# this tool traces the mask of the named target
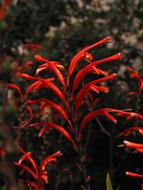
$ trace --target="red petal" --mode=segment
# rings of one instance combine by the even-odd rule
[[[37,78],[24,73],[18,73],[17,76],[28,80],[37,80]]]
[[[127,170],[126,175],[127,175],[131,177],[139,178],[143,178],[143,175],[131,172],[128,172]]]
[[[39,86],[40,84],[42,88],[42,82],[41,81],[37,81],[35,82],[30,85],[29,86],[27,89],[26,93],[25,97],[26,96],[38,85]]]
[[[130,73],[130,77],[137,80],[139,84],[141,83],[142,79],[138,72],[135,71],[132,67],[128,66],[128,70],[129,70],[131,74]]]
[[[59,98],[63,101],[64,101],[67,106],[67,102],[63,94],[60,90],[59,88],[49,81],[45,80],[44,79],[45,87],[47,87],[54,91]]]
[[[53,128],[57,130],[67,138],[72,144],[75,149],[77,149],[77,147],[74,141],[69,133],[61,126],[57,124],[50,122],[38,122],[40,123],[36,123],[31,125],[32,127],[36,127],[41,125],[45,125],[46,123],[46,126],[42,128],[39,132],[39,137],[41,137],[43,133],[49,130],[49,128]]]
[[[143,134],[143,128],[139,127],[131,127],[127,129],[122,132],[118,135],[118,137],[122,136],[126,136],[130,135],[133,131],[137,131],[141,134]]]
[[[62,107],[57,104],[54,102],[50,100],[46,99],[37,99],[35,100],[30,100],[26,101],[26,104],[31,104],[42,103],[42,102],[46,103],[47,107],[49,104],[51,106],[60,113],[60,114],[70,125],[71,128],[72,126],[72,125],[67,114]]]
[[[22,164],[20,164],[16,162],[15,161],[15,165],[22,168],[22,170],[26,171],[30,174],[36,179],[37,179],[37,175],[28,167]]]
[[[128,148],[133,148],[138,149],[136,148],[143,149],[143,144],[137,143],[132,142],[124,140],[125,141],[123,141],[125,146]]]
[[[72,90],[76,90],[80,82],[86,74],[92,70],[93,70],[93,66],[96,66],[102,63],[108,62],[120,59],[121,57],[121,53],[118,53],[114,55],[100,60],[98,60],[89,64],[80,70],[79,70],[74,79],[74,81],[73,85]]]
[[[82,99],[85,94],[89,91],[89,89],[91,86],[97,84],[95,83],[104,82],[102,81],[110,80],[116,77],[117,75],[114,73],[110,75],[109,76],[98,79],[95,80],[85,84],[79,91],[76,97],[75,102],[75,106],[76,110],[78,110],[81,104]]]
[[[69,80],[69,79],[72,74],[74,70],[74,69],[79,61],[80,60],[85,57],[86,59],[86,52],[91,49],[98,46],[106,43],[111,42],[111,38],[109,37],[107,37],[89,46],[87,46],[78,52],[72,59],[70,63],[69,69],[68,72],[68,82]]]
[[[136,148],[135,150],[140,153],[143,153],[143,147],[142,149],[140,148]]]
[[[65,86],[65,82],[63,76],[59,70],[57,69],[56,64],[60,62],[53,62],[48,60],[44,58],[39,55],[35,55],[35,59],[39,61],[43,61],[47,63],[48,63],[48,65],[49,69],[53,71],[56,75],[63,86]],[[45,68],[45,63],[44,66]]]
[[[118,111],[111,108],[102,108],[97,110],[96,110],[89,113],[83,118],[80,124],[79,130],[80,128],[80,134],[84,128],[85,128],[86,124],[90,121],[95,117],[99,115],[102,115],[106,117],[110,120],[114,122],[115,123],[117,123],[116,119],[107,112],[114,112]]]
[[[49,163],[54,161],[55,162],[56,161],[56,157],[61,155],[61,151],[58,151],[54,153],[49,156],[48,156],[42,160],[41,164],[40,165],[40,171],[46,170],[45,169],[46,165],[49,164],[51,164]]]
[[[31,156],[32,153],[30,152],[25,152],[20,146],[19,148],[20,150],[23,154],[19,160],[19,162],[17,163],[21,164],[25,159],[29,160],[29,161],[32,165],[36,173],[37,176],[38,174],[38,170],[37,166],[35,162]]]
[[[22,99],[23,97],[23,95],[21,90],[18,85],[14,84],[8,84],[6,85],[9,89],[10,88],[16,89],[19,94]]]

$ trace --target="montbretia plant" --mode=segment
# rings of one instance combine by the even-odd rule
[[[81,147],[82,145],[81,141],[85,131],[84,129],[88,127],[88,123],[94,118],[100,116],[106,118],[115,124],[118,122],[115,116],[124,116],[128,120],[136,117],[143,120],[143,116],[141,114],[132,112],[128,112],[121,110],[106,107],[98,108],[95,107],[94,110],[87,109],[87,111],[83,113],[81,111],[84,106],[88,103],[87,97],[90,97],[94,102],[98,102],[98,98],[95,99],[93,93],[97,94],[103,93],[107,94],[109,92],[109,88],[105,85],[106,83],[104,82],[113,80],[117,77],[117,73],[110,73],[100,68],[101,64],[110,63],[121,59],[121,53],[117,53],[111,56],[98,60],[94,60],[94,56],[89,52],[90,50],[107,43],[109,43],[112,41],[110,37],[107,37],[91,45],[85,47],[75,54],[73,58],[71,59],[67,73],[62,73],[65,68],[60,62],[55,61],[51,61],[46,58],[39,55],[34,56],[35,61],[39,64],[35,72],[35,75],[32,76],[24,72],[24,68],[28,68],[34,63],[30,61],[19,67],[14,71],[16,76],[28,81],[32,83],[27,88],[24,94],[21,89],[18,85],[14,84],[7,84],[7,87],[14,89],[19,93],[20,97],[24,100],[24,104],[29,114],[29,118],[25,121],[19,124],[19,129],[24,127],[28,129],[30,127],[34,129],[41,127],[38,133],[39,138],[40,137],[51,129],[55,129],[62,135],[71,143],[71,147],[79,156],[79,163],[77,165],[80,170],[84,180],[84,184],[81,184],[81,188],[84,189],[90,190],[90,178],[84,162],[85,155],[82,155]],[[68,124],[62,126],[60,123],[56,123],[53,121],[45,119],[34,123],[33,120],[35,116],[33,109],[33,105],[39,105],[40,114],[43,115],[45,114],[45,108],[54,109],[60,118]],[[29,99],[29,94],[34,93],[40,93],[42,88],[49,89],[58,97],[56,103],[53,99],[49,99],[48,95],[37,99]],[[22,160],[27,159],[30,161],[37,173],[39,171],[35,165],[34,161],[31,157],[31,153],[27,153],[21,148],[23,155]],[[26,170],[34,175],[31,170],[25,168],[21,164],[16,162],[17,166],[21,167],[22,173]],[[42,180],[42,182],[38,181],[38,185],[42,183],[42,190],[44,187],[43,183],[46,181],[36,176],[39,174],[34,177],[37,180]],[[74,69],[83,61],[87,63],[79,69]],[[47,72],[47,77],[39,77],[42,71]],[[85,82],[83,81],[91,74],[92,76],[92,80]],[[30,182],[25,182],[29,185],[36,189],[34,183]],[[56,157],[59,152],[54,154]],[[51,77],[48,77],[49,73]],[[46,175],[44,172],[44,176]]]

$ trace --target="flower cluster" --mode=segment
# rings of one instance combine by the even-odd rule
[[[55,129],[61,134],[70,142],[72,147],[74,151],[78,152],[80,148],[80,142],[85,128],[90,121],[95,117],[102,116],[116,124],[118,120],[114,117],[120,117],[124,116],[128,120],[134,118],[143,119],[143,115],[136,113],[132,112],[128,112],[121,110],[110,108],[99,108],[92,111],[88,111],[81,114],[80,110],[82,106],[84,106],[86,102],[85,100],[86,96],[93,97],[92,94],[106,93],[106,95],[109,91],[108,87],[102,82],[113,80],[118,75],[115,73],[109,73],[100,68],[100,65],[104,63],[109,63],[121,59],[121,53],[118,53],[100,60],[94,60],[94,56],[90,52],[90,50],[98,46],[108,43],[112,41],[110,37],[107,37],[99,41],[82,49],[72,58],[70,62],[69,67],[67,74],[67,79],[63,73],[65,67],[59,62],[49,60],[45,58],[40,55],[35,55],[34,58],[38,65],[34,76],[31,75],[24,72],[25,69],[31,67],[34,61],[28,61],[23,65],[18,67],[15,71],[16,77],[19,77],[30,82],[29,87],[28,85],[24,94],[21,89],[18,85],[14,84],[7,84],[7,87],[15,89],[19,94],[21,98],[26,102],[24,104],[29,114],[29,118],[21,123],[18,128],[28,127],[37,128],[41,127],[38,133],[39,138],[40,137],[51,129]],[[55,161],[57,159],[55,157],[61,154],[59,151],[50,156],[45,158],[41,163],[40,167],[37,167],[34,161],[31,157],[31,152],[25,152],[21,147],[20,150],[23,154],[19,162],[15,164],[21,168],[21,174],[26,171],[30,173],[37,182],[36,185],[34,182],[28,181],[26,183],[38,189],[40,184],[47,182],[47,175],[42,168],[47,164],[51,163],[51,161]],[[33,109],[33,105],[39,105],[40,115],[42,116],[45,112],[45,108],[53,109],[57,112],[61,119],[65,121],[68,125],[62,126],[54,121],[45,120],[33,123],[33,120],[35,116]],[[46,96],[45,98],[33,99],[29,99],[29,94],[33,92],[34,93],[40,92],[41,88],[49,89],[56,95],[60,103],[54,102],[56,101],[50,99]],[[88,82],[82,84],[81,81],[83,81],[88,73],[96,77]],[[22,163],[26,158],[32,165],[34,171],[30,169]],[[76,73],[75,69],[79,63],[84,60],[87,64],[77,71]],[[49,73],[51,77],[45,78],[40,75],[42,71]],[[83,163],[80,170],[85,172],[85,167],[83,170]],[[141,132],[143,131],[138,128],[135,129]],[[56,78],[58,82],[58,86],[55,80]],[[133,128],[129,129],[133,131]],[[87,177],[86,174],[83,176]]]

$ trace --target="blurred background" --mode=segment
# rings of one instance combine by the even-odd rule
[[[106,84],[111,88],[109,95],[101,95],[105,102],[101,102],[101,106],[127,110],[128,109],[142,113],[142,94],[138,97],[126,99],[127,94],[131,91],[136,90],[136,83],[130,79],[127,70],[127,66],[131,66],[142,75],[143,45],[143,0],[44,0],[12,0],[7,2],[5,10],[0,9],[0,83],[3,84],[15,82],[24,87],[24,83],[15,78],[14,73],[10,71],[15,68],[17,63],[20,65],[26,61],[32,59],[34,54],[31,50],[24,48],[24,44],[29,43],[39,44],[42,48],[37,52],[49,59],[62,62],[67,69],[70,60],[74,54],[83,47],[91,44],[107,36],[111,36],[113,40],[112,44],[93,50],[94,60],[122,51],[123,56],[122,61],[102,66],[110,73],[115,72],[119,74],[118,79]],[[80,185],[80,174],[72,164],[73,160],[72,158],[73,154],[70,149],[68,143],[59,135],[53,132],[42,138],[42,140],[37,138],[37,134],[34,133],[32,129],[15,130],[14,126],[18,124],[23,118],[25,118],[22,105],[16,93],[1,86],[0,93],[0,145],[7,147],[8,154],[5,159],[1,159],[0,170],[0,190],[6,190],[4,175],[8,180],[10,185],[15,187],[17,172],[12,164],[17,154],[15,148],[17,140],[23,143],[24,147],[28,150],[32,151],[38,162],[43,156],[60,149],[64,152],[64,156],[60,160],[58,164],[53,168],[49,168],[49,183],[46,189],[53,190],[62,190],[70,187],[71,190],[79,189]],[[106,131],[101,130],[96,120],[93,120],[90,125],[92,131],[87,131],[87,136],[85,135],[87,154],[89,158],[87,162],[87,166],[91,180],[91,189],[96,190],[102,190],[106,189],[105,184],[106,172],[110,173],[114,190],[136,190],[141,189],[140,185],[143,181],[130,178],[125,175],[126,170],[142,173],[143,167],[142,156],[135,153],[132,155],[130,151],[125,152],[124,148],[117,146],[122,144],[123,138],[117,137],[118,133],[132,125],[142,125],[140,122],[135,120],[127,122],[121,119],[116,127],[102,118],[102,125],[105,127]],[[71,182],[67,174],[61,172],[68,166],[74,174],[74,182]],[[136,133],[130,138],[136,140],[138,137]],[[0,5],[3,6],[3,1],[1,0]],[[4,171],[7,167],[7,172]]]

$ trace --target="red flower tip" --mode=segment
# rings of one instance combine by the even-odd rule
[[[48,63],[51,62],[47,59],[46,59],[39,55],[36,55],[34,56],[35,60]]]
[[[126,175],[133,177],[139,178],[143,178],[143,175],[131,172],[126,171]]]
[[[113,60],[123,59],[122,58],[122,53],[120,52],[118,53],[113,56],[112,55]]]
[[[19,77],[29,80],[36,80],[37,78],[24,73],[17,73],[16,76]]]
[[[43,61],[43,59],[40,55],[36,55],[34,56],[35,60],[39,61]]]
[[[143,148],[143,144],[131,142],[126,140],[123,141],[124,145],[128,148],[130,148],[139,149],[137,148],[142,149]]]
[[[11,88],[17,90],[17,91],[19,94],[21,98],[21,100],[24,96],[21,90],[18,85],[14,84],[9,84],[5,85],[9,88]]]

